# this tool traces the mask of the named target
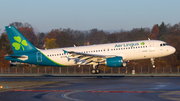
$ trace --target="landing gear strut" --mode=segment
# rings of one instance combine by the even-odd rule
[[[99,74],[100,72],[99,68],[98,70],[99,65],[93,65],[93,69],[91,71],[92,74]]]
[[[151,62],[154,69],[155,68],[155,64],[153,63],[155,62],[154,59],[156,58],[151,58]]]

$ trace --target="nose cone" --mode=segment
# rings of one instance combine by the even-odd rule
[[[171,54],[175,53],[176,49],[173,47],[172,46],[170,50]]]

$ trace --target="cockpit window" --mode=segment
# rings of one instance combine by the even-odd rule
[[[167,43],[164,43],[160,44],[160,46],[168,46],[168,44]]]

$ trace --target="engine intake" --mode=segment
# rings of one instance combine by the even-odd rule
[[[111,58],[106,58],[106,65],[109,67],[123,67],[123,61],[122,57],[113,57]]]

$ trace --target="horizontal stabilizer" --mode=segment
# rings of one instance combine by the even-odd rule
[[[22,61],[28,60],[28,56],[24,55],[12,55],[8,56],[5,56],[5,58],[6,60],[17,61],[17,59],[20,60],[24,60]]]

